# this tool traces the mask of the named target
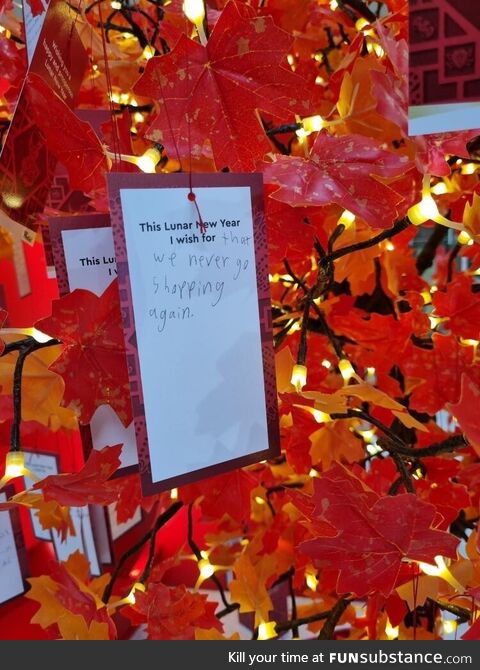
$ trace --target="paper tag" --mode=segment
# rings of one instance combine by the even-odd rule
[[[194,202],[188,200],[188,175],[123,175],[109,174],[110,204],[118,267],[120,291],[143,490],[148,494],[264,459],[278,453],[278,427],[268,279],[262,180],[260,175],[194,175],[194,189],[202,220],[201,225]]]
[[[461,0],[410,0],[409,29],[409,85],[410,90],[409,133],[413,135],[475,129],[480,127],[480,25],[480,15],[478,3]]]
[[[63,542],[61,537],[55,529],[52,530],[52,537],[57,558],[58,561],[66,561],[71,554],[78,550],[89,560],[91,576],[97,576],[101,574],[101,570],[97,554],[90,515],[89,507],[70,507],[70,514],[75,530],[75,536],[69,534]]]
[[[90,290],[97,295],[101,295],[117,275],[112,231],[108,216],[101,214],[88,214],[79,216],[56,217],[49,220],[50,236],[60,294],[63,295],[78,288]],[[116,474],[125,474],[126,470],[137,469],[138,463],[134,426],[133,421],[126,429],[111,407],[105,404],[97,408],[88,427],[82,430],[82,438],[88,451],[92,448],[99,450],[107,446],[122,444],[121,465]]]
[[[12,514],[8,511],[0,511],[0,603],[3,603],[24,592],[24,586],[21,565],[18,553],[17,544],[14,527],[12,523]],[[0,492],[0,502],[5,502],[7,499],[6,493]]]
[[[24,25],[28,64],[30,65],[37,45],[40,34],[46,15],[46,11],[50,0],[38,0],[43,10],[42,12],[34,16],[28,2],[24,1],[22,4],[24,19]]]
[[[25,467],[40,479],[43,479],[48,476],[58,474],[58,460],[55,455],[36,452],[32,452],[24,451],[25,457]],[[43,529],[37,515],[34,510],[30,510],[30,515],[32,523],[34,535],[37,539],[48,541],[52,541],[52,536],[50,530]],[[24,476],[25,486],[28,489],[32,487],[34,483],[30,478]]]

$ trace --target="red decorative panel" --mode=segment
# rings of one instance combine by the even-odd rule
[[[416,105],[480,101],[480,0],[410,0],[410,105]]]

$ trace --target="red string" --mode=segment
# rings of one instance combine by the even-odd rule
[[[192,162],[193,158],[192,154],[191,127],[190,117],[185,110],[185,114],[187,126],[188,147],[189,163],[189,168],[188,172],[189,176],[189,187],[188,200],[194,202],[198,217],[198,223],[201,233],[205,234],[207,229],[202,217],[195,194],[193,190],[193,179]],[[189,51],[187,48],[186,80],[187,90],[187,100],[188,98],[189,91],[188,89],[190,77],[190,62]],[[188,20],[186,20],[187,30],[189,24]]]

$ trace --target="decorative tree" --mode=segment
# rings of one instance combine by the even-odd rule
[[[12,496],[8,504],[35,510],[43,527],[71,533],[70,507],[115,503],[119,520],[127,521],[139,504],[154,515],[149,531],[125,552],[113,572],[91,580],[86,559],[78,553],[33,578],[26,596],[41,605],[32,621],[62,639],[116,639],[116,613],[120,612],[135,625],[145,623],[150,639],[224,639],[222,620],[232,612],[252,613],[253,638],[315,636],[321,639],[438,639],[462,627],[463,639],[479,638],[480,548],[477,525],[480,488],[479,366],[476,354],[480,336],[478,131],[409,138],[407,131],[407,3],[403,0],[271,0],[188,2],[184,14],[180,0],[100,0],[72,3],[90,45],[90,69],[81,90],[81,107],[111,110],[102,142],[51,92],[30,81],[36,122],[48,147],[69,172],[71,188],[82,191],[89,211],[106,211],[104,171],[127,169],[162,172],[260,171],[264,173],[282,457],[147,498],[141,496],[138,475],[110,480],[119,463],[120,446],[93,453],[80,471],[50,477]],[[101,298],[80,290],[53,302],[51,313],[35,326],[49,337],[5,331],[0,358],[0,417],[3,435],[11,432],[3,484],[25,473],[21,431],[73,431],[78,420],[86,424],[97,406],[108,401],[125,424],[128,411],[128,383],[117,371],[123,348],[115,282]],[[25,72],[22,26],[9,0],[0,0],[0,124],[7,129]],[[178,525],[180,548],[167,558],[161,550],[161,531],[186,507],[186,526]],[[194,581],[177,579],[179,564],[196,561]],[[9,235],[0,228],[0,259],[12,255]],[[122,569],[136,557],[136,572]],[[38,2],[27,0],[35,14]]]

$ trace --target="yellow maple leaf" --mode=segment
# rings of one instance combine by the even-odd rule
[[[264,555],[254,565],[251,560],[248,554],[244,552],[236,561],[234,567],[235,578],[229,585],[232,601],[240,603],[240,612],[255,612],[255,627],[264,621],[268,621],[269,613],[273,608],[273,604],[268,593],[266,586],[266,581],[272,574],[274,558],[272,555]]]

